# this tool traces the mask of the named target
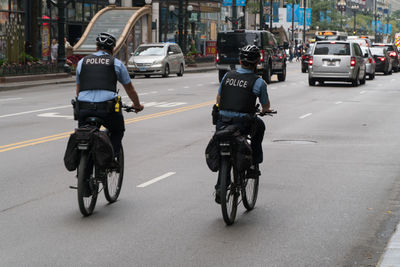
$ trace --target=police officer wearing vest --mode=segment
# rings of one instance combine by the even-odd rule
[[[97,52],[91,55],[85,57],[78,62],[76,73],[76,93],[79,107],[78,122],[79,127],[83,126],[87,117],[94,116],[98,117],[104,120],[104,125],[111,133],[110,139],[113,145],[115,156],[118,155],[125,129],[124,121],[121,107],[118,112],[114,108],[118,97],[117,86],[117,80],[122,84],[128,96],[133,103],[132,107],[138,112],[144,109],[140,103],[138,95],[132,84],[128,71],[122,62],[112,56],[116,41],[113,35],[103,32],[96,37]]]
[[[218,130],[227,125],[232,124],[238,125],[242,133],[249,133],[254,125],[254,130],[251,136],[251,145],[253,152],[253,161],[254,165],[247,172],[247,176],[251,178],[255,175],[260,175],[258,166],[263,160],[262,142],[265,129],[265,123],[257,116],[253,126],[247,118],[252,117],[256,111],[256,100],[258,99],[262,108],[261,112],[270,112],[270,104],[267,91],[267,87],[265,81],[257,75],[255,73],[257,65],[260,59],[260,51],[258,47],[254,45],[247,45],[240,50],[239,58],[241,66],[239,69],[228,72],[221,81],[216,100],[219,107],[219,117],[215,128]],[[215,202],[220,203],[220,183],[219,179],[215,187],[216,191]]]

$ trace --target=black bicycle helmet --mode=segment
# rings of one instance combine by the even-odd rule
[[[256,64],[259,60],[261,56],[260,51],[260,49],[255,45],[246,45],[240,49],[239,57],[242,62],[245,63],[252,64]]]
[[[113,35],[106,32],[102,32],[101,34],[100,32],[96,38],[96,44],[100,49],[104,49],[111,50],[115,47],[116,43],[116,39]]]

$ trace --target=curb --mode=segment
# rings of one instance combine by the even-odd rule
[[[7,85],[0,85],[0,92],[3,91],[15,90],[20,89],[24,89],[34,87],[38,87],[44,85],[55,85],[60,84],[75,83],[75,78],[68,80],[44,80],[36,81],[29,83],[11,83]],[[195,68],[187,69],[186,68],[185,73],[198,73],[212,71],[216,70],[216,66],[211,66],[209,67]]]

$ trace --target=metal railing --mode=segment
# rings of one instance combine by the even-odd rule
[[[43,64],[35,64],[27,65],[29,64],[23,65],[12,64],[10,65],[0,66],[0,77],[11,76],[33,75],[37,74],[41,74],[58,73],[63,72],[63,68],[61,68],[55,63],[47,63]]]

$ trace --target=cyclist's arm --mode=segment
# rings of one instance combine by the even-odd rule
[[[220,104],[221,92],[222,88],[222,84],[224,81],[227,74],[226,72],[225,75],[223,77],[219,86],[217,95],[216,100],[216,104],[218,105]]]
[[[77,98],[80,90],[80,85],[78,84],[76,84],[76,96]]]
[[[123,86],[126,92],[133,103],[133,108],[137,111],[142,111],[144,107],[140,103],[139,97],[132,83],[128,72],[126,68],[123,64],[122,62],[117,59],[115,59],[115,68],[118,80]]]
[[[269,97],[267,91],[267,86],[264,80],[260,78],[260,79],[257,80],[254,86],[253,91],[258,97],[262,108],[261,112],[266,112],[270,111],[270,104]]]
[[[77,98],[80,90],[80,81],[79,77],[82,66],[83,59],[82,59],[78,62],[76,70],[76,96]]]

